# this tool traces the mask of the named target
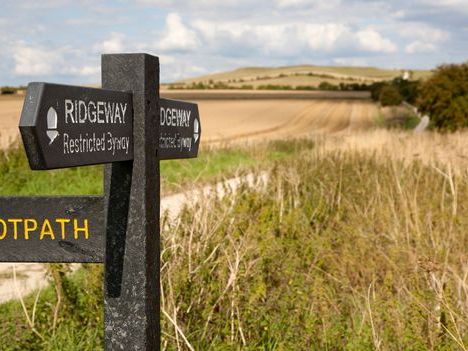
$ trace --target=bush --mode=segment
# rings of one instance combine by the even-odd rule
[[[257,90],[292,90],[293,88],[292,86],[288,85],[278,85],[268,84],[266,85],[261,85],[257,86]]]
[[[309,86],[305,85],[306,86],[297,86],[296,85],[295,90],[309,90],[307,91],[313,90],[317,90],[317,88],[313,86]]]
[[[11,94],[15,94],[17,90],[16,88],[10,87],[2,87],[0,90],[1,94],[4,95]]]
[[[331,91],[338,90],[338,86],[337,86],[325,81],[324,81],[320,83],[318,87],[320,90],[324,90]]]
[[[436,70],[435,74],[422,85],[418,101],[418,106],[421,112],[429,115],[433,126],[441,130],[453,131],[468,126],[468,61],[467,63],[456,65],[447,65],[441,66]]]
[[[369,86],[369,90],[371,91],[371,98],[375,101],[379,101],[380,99],[381,92],[384,86],[387,86],[388,84],[384,82],[375,82]]]
[[[403,101],[402,97],[397,88],[391,85],[385,85],[381,90],[379,100],[382,106],[393,106],[400,105]]]
[[[397,87],[400,94],[405,101],[411,104],[415,104],[419,91],[420,85],[420,81],[413,81],[407,80],[400,78],[395,78],[392,83],[393,85]]]

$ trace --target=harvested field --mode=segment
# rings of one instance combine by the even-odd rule
[[[18,128],[18,124],[21,111],[23,104],[23,96],[0,96],[0,148],[5,148],[17,138],[19,134]]]
[[[272,100],[260,101],[256,100],[242,101],[204,101],[199,103],[200,113],[203,118],[204,143],[223,142],[238,140],[269,139],[296,137],[303,137],[311,134],[324,133],[339,133],[371,128],[378,109],[373,103],[366,101],[341,101],[319,100],[314,101],[296,100],[288,100],[282,101]]]
[[[162,96],[173,98],[198,102],[202,120],[203,138],[203,143],[218,143],[236,141],[273,139],[295,137],[303,137],[311,134],[324,133],[338,133],[368,129],[373,125],[377,112],[377,106],[370,101],[366,99],[368,93],[326,92],[268,92],[232,91],[163,91]],[[23,102],[21,97],[13,96],[0,98],[0,147],[4,148],[18,137],[18,123]]]

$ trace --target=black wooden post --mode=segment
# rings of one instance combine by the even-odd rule
[[[160,328],[159,315],[160,311],[159,270],[159,221],[160,189],[159,166],[157,146],[159,131],[159,62],[157,57],[144,54],[117,54],[102,56],[102,88],[133,92],[134,134],[134,161],[117,162],[106,167],[105,185],[108,214],[107,219],[105,269],[105,350],[160,350]]]
[[[197,157],[201,134],[200,118],[197,105],[189,102],[159,98],[159,59],[148,54],[114,54],[102,56],[102,89],[89,88],[38,82],[29,83],[19,126],[31,168],[41,170],[107,163],[105,174],[105,197],[0,197],[0,262],[105,262],[105,350],[160,350],[160,254],[159,241],[160,183],[159,160]]]

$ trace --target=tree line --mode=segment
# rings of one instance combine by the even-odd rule
[[[417,107],[421,113],[429,116],[433,127],[442,131],[453,131],[468,127],[468,62],[460,64],[441,65],[437,68],[429,79],[422,81],[413,81],[396,78],[389,82],[381,82],[375,83],[369,86],[372,97],[375,101],[379,101],[382,106],[386,106],[399,105],[404,101]]]

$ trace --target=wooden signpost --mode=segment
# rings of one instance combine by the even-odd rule
[[[91,196],[59,197],[0,197],[0,262],[92,262],[105,264],[105,350],[160,350],[159,267],[159,242],[160,238],[159,217],[160,195],[159,160],[197,157],[201,133],[200,120],[197,104],[159,98],[159,62],[157,57],[144,54],[113,54],[102,56],[102,89],[98,89],[42,83],[31,83],[28,87],[20,123],[20,131],[31,168],[40,170],[106,163],[104,181],[105,197]]]

